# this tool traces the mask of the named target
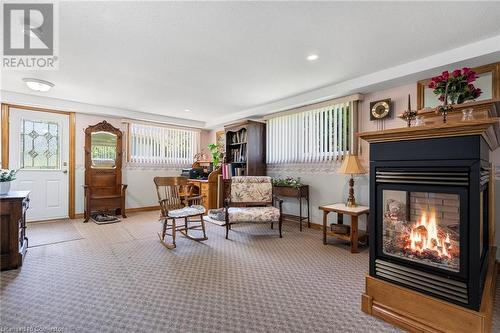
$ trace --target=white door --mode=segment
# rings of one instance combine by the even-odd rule
[[[68,217],[68,200],[69,195],[68,178],[69,136],[69,115],[27,110],[22,109],[10,108],[9,121],[9,168],[14,169],[20,169],[12,186],[13,190],[30,190],[30,208],[27,212],[27,219],[31,221],[64,218]]]

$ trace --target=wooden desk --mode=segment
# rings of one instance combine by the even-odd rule
[[[302,231],[302,221],[307,219],[308,228],[310,228],[310,213],[309,190],[309,185],[301,185],[300,187],[282,186],[273,186],[273,193],[277,196],[288,197],[292,197],[296,198],[299,202],[299,214],[298,218],[300,231]],[[307,217],[302,217],[302,201],[303,197],[307,203]]]
[[[336,203],[330,205],[320,206],[319,209],[323,211],[323,244],[327,245],[327,235],[332,236],[345,241],[350,241],[351,245],[351,253],[358,253],[358,240],[366,237],[367,233],[366,231],[358,231],[358,216],[365,214],[368,216],[369,212],[369,207],[365,206],[350,207],[346,207],[345,203]],[[346,214],[351,216],[351,226],[349,235],[335,233],[327,230],[327,217],[330,212],[336,212],[338,215],[338,223],[343,225],[343,215]]]

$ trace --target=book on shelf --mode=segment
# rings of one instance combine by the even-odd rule
[[[231,152],[231,158],[232,162],[246,162],[246,145],[241,145],[240,147],[231,149],[230,154]]]
[[[231,134],[230,138],[230,142],[233,143],[242,143],[246,142],[247,138],[247,131],[246,129],[242,129],[238,131]]]
[[[231,163],[224,163],[222,167],[222,176],[224,180],[229,179],[234,176],[244,176],[246,172],[245,173],[246,168],[240,165]]]

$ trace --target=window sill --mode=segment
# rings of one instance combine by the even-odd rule
[[[341,164],[341,160],[337,161],[318,162],[312,163],[294,163],[272,164],[267,164],[267,172],[270,173],[277,172],[282,173],[284,172],[309,174],[310,173],[322,173],[331,174],[336,173]]]
[[[179,172],[179,175],[182,168],[188,168],[192,166],[189,164],[180,164],[176,165],[172,164],[141,163],[131,162],[127,162],[124,167],[125,169],[130,170],[174,170]]]

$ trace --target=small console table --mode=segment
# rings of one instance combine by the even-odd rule
[[[302,221],[307,220],[308,229],[310,226],[310,214],[309,191],[309,185],[300,185],[300,187],[282,186],[273,186],[273,192],[276,196],[287,197],[292,197],[296,198],[299,202],[299,214],[298,218],[300,231],[302,231]],[[302,217],[302,201],[303,197],[307,203],[307,217]]]
[[[327,235],[332,236],[345,241],[350,241],[351,245],[351,253],[358,253],[358,240],[366,237],[366,231],[358,231],[358,216],[365,214],[368,216],[369,212],[369,207],[365,206],[348,207],[343,203],[336,203],[330,205],[320,206],[319,209],[323,211],[323,244],[327,245]],[[338,224],[343,224],[343,215],[345,214],[351,216],[351,223],[350,234],[346,235],[333,232],[327,230],[327,217],[330,212],[336,212],[338,215]]]

